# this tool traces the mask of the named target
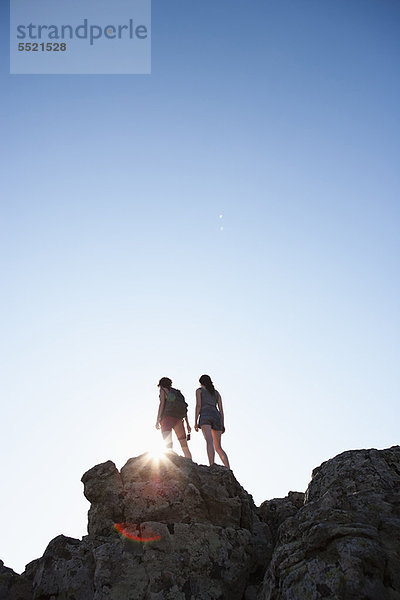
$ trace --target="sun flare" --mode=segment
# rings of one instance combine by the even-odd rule
[[[152,441],[151,446],[149,447],[147,452],[148,452],[150,458],[154,461],[159,461],[165,459],[166,452],[166,448],[164,443],[163,442],[163,441],[158,438],[153,440]]]
[[[151,457],[154,461],[157,461],[162,460],[166,458],[166,452],[165,448],[161,448],[163,449],[158,449],[150,450],[149,453]]]

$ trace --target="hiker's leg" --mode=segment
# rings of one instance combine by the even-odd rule
[[[212,433],[215,449],[224,465],[226,468],[230,469],[229,461],[227,455],[221,446],[221,439],[222,431],[212,430]]]
[[[172,439],[172,429],[168,430],[164,430],[163,429],[162,434],[164,441],[165,445],[167,449],[168,450],[172,450],[173,446]]]
[[[174,427],[175,434],[176,434],[181,446],[183,453],[186,458],[192,459],[192,456],[187,443],[185,427],[184,426],[183,421],[179,421]]]
[[[212,433],[211,432],[211,425],[202,425],[201,428],[204,437],[206,441],[207,447],[207,452],[209,463],[210,465],[214,464],[215,453]]]

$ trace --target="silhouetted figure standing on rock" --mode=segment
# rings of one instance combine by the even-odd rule
[[[186,420],[187,429],[189,434],[191,430],[187,415],[187,405],[180,391],[172,388],[172,380],[166,377],[162,377],[157,385],[160,389],[160,401],[156,424],[156,428],[161,430],[167,449],[171,451],[173,447],[172,438],[172,429],[174,430],[180,443],[183,453],[186,458],[192,459],[191,453],[188,447],[186,433],[183,420]]]
[[[201,387],[196,390],[195,430],[201,429],[207,445],[207,452],[210,465],[214,464],[215,450],[226,468],[230,469],[228,457],[221,446],[221,435],[225,432],[224,419],[224,415],[221,396],[215,388],[209,375],[202,375],[199,380]]]

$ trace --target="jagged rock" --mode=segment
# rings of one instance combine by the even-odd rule
[[[119,473],[114,464],[109,461],[90,470],[82,478],[86,498],[91,502],[88,530],[91,535],[109,535],[115,524],[119,522],[139,523],[145,521],[158,521],[166,523],[206,523],[226,527],[243,527],[252,530],[255,513],[255,508],[252,498],[240,485],[229,470],[215,465],[211,467],[202,466],[174,454],[170,454],[168,459],[155,463],[147,453],[139,457],[130,459]]]
[[[142,532],[146,530],[159,535],[159,539],[153,542],[141,543],[125,538],[92,538],[88,536],[81,542],[60,536],[51,542],[40,564],[33,582],[34,590],[33,600],[52,598],[56,600],[103,600],[107,598],[115,600],[135,600],[180,599],[204,600],[223,598],[242,599],[250,571],[255,565],[250,532],[244,529],[222,528],[205,524],[186,524],[178,523],[172,528],[165,524],[148,522],[142,525]]]
[[[400,600],[400,446],[385,450],[370,450],[348,451],[323,464],[313,472],[313,477],[306,494],[306,504],[280,525],[278,541],[260,595],[260,600],[319,600],[323,599],[340,600]]]
[[[97,465],[83,475],[82,480],[84,487],[84,494],[91,504],[88,515],[88,533],[91,535],[109,535],[115,524],[123,521],[123,498],[124,500],[123,486],[120,473],[112,461]]]
[[[90,500],[88,534],[81,541],[61,536],[50,542],[42,558],[30,563],[21,577],[0,563],[0,600],[400,600],[400,446],[385,450],[363,450],[346,452],[316,468],[306,494],[291,491],[286,498],[266,501],[257,510],[251,497],[226,468],[200,466],[187,459],[172,455],[164,462],[152,462],[147,455],[129,460],[120,473],[111,461],[94,467],[83,476],[85,496]]]
[[[91,503],[89,514],[88,535],[81,541],[61,536],[51,541],[42,558],[27,566],[26,575],[32,578],[33,592],[32,600],[165,600],[240,600],[260,583],[272,553],[272,538],[267,524],[261,522],[251,497],[239,484],[231,472],[220,466],[207,467],[200,466],[185,458],[173,455],[160,462],[152,461],[148,454],[129,460],[120,473],[111,461],[95,467],[83,475],[84,493]]]
[[[0,600],[32,600],[32,584],[28,579],[15,573],[12,569],[5,567],[3,561],[0,560]]]
[[[266,501],[261,504],[259,508],[258,513],[262,521],[268,524],[273,537],[274,544],[275,544],[278,536],[278,531],[281,524],[290,517],[295,515],[304,504],[305,494],[301,492],[292,492],[288,492],[288,496],[284,498],[278,498]]]
[[[27,566],[25,573],[32,579],[33,591],[33,600],[51,599],[58,600],[81,600],[93,598],[93,582],[95,567],[95,562],[92,555],[95,543],[91,544],[86,542],[60,535],[50,542],[42,558]]]

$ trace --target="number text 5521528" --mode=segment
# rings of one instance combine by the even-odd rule
[[[67,43],[46,43],[18,43],[18,51],[23,52],[21,51],[30,52],[65,52],[67,49]]]

